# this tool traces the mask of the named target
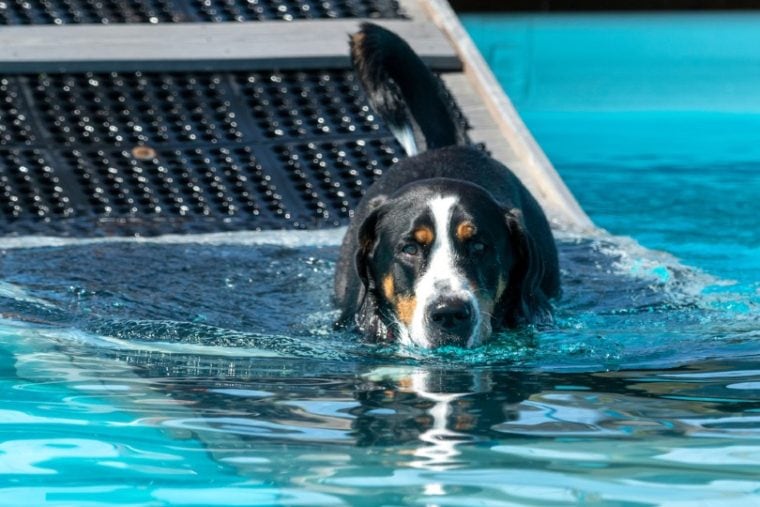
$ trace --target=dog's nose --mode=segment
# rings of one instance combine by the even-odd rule
[[[461,298],[445,297],[435,301],[430,305],[428,314],[430,323],[438,339],[436,340],[438,345],[452,345],[465,346],[471,334],[474,321],[474,311],[471,302]]]

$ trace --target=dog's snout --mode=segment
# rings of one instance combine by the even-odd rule
[[[468,302],[461,299],[453,299],[447,298],[436,302],[433,306],[430,312],[430,317],[433,322],[440,327],[446,330],[453,330],[459,326],[470,321],[472,314],[471,306]]]
[[[462,346],[466,345],[473,328],[474,320],[474,309],[471,302],[462,298],[446,297],[437,300],[430,305],[428,312],[429,321],[437,336],[437,341],[439,345],[455,345]]]

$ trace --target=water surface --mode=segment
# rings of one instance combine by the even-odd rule
[[[760,283],[760,240],[756,196],[760,195],[759,156],[753,155],[754,110],[737,111],[729,99],[702,111],[698,93],[685,96],[675,112],[660,97],[668,91],[690,88],[673,71],[636,82],[660,85],[655,100],[640,92],[630,107],[616,88],[599,85],[593,108],[579,96],[590,73],[568,72],[578,61],[556,57],[538,89],[508,52],[490,52],[480,18],[465,21],[494,65],[506,88],[520,83],[524,94],[510,92],[528,123],[589,215],[615,236],[591,238],[559,237],[564,292],[552,327],[505,333],[479,349],[427,351],[377,347],[332,329],[331,282],[341,231],[294,235],[246,233],[153,241],[71,242],[9,237],[0,247],[0,499],[3,505],[304,505],[742,505],[760,505]],[[608,40],[620,40],[620,61],[641,62],[638,74],[671,67],[652,64],[656,45],[633,43],[670,36],[675,42],[709,37],[710,23],[669,30],[684,19],[607,26]],[[587,56],[590,68],[603,67],[609,52],[592,53],[604,31],[595,16],[577,25],[552,17],[531,19],[534,41],[580,28],[587,36],[576,45],[544,45]],[[674,43],[671,56],[693,46]],[[720,69],[721,51],[709,53]],[[751,87],[740,82],[749,105]],[[760,33],[744,29],[737,37]]]

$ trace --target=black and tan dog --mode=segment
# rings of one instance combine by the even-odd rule
[[[466,133],[455,121],[439,81],[402,38],[376,25],[366,24],[351,39],[351,51],[354,67],[376,111],[382,116],[410,156],[394,165],[373,184],[358,206],[343,241],[335,279],[335,300],[342,313],[338,325],[354,326],[371,339],[425,347],[452,345],[470,347],[484,342],[496,330],[551,318],[549,299],[559,294],[559,275],[557,253],[550,227],[538,203],[511,171],[475,147],[468,146]]]

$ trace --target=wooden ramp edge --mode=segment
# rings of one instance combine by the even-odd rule
[[[539,201],[555,229],[577,234],[592,234],[598,231],[590,219],[580,206],[532,135],[491,71],[487,64],[446,0],[418,0],[420,8],[447,36],[463,64],[463,72],[446,74],[443,78],[472,126],[471,137],[473,141],[485,143],[492,155],[513,170]]]

